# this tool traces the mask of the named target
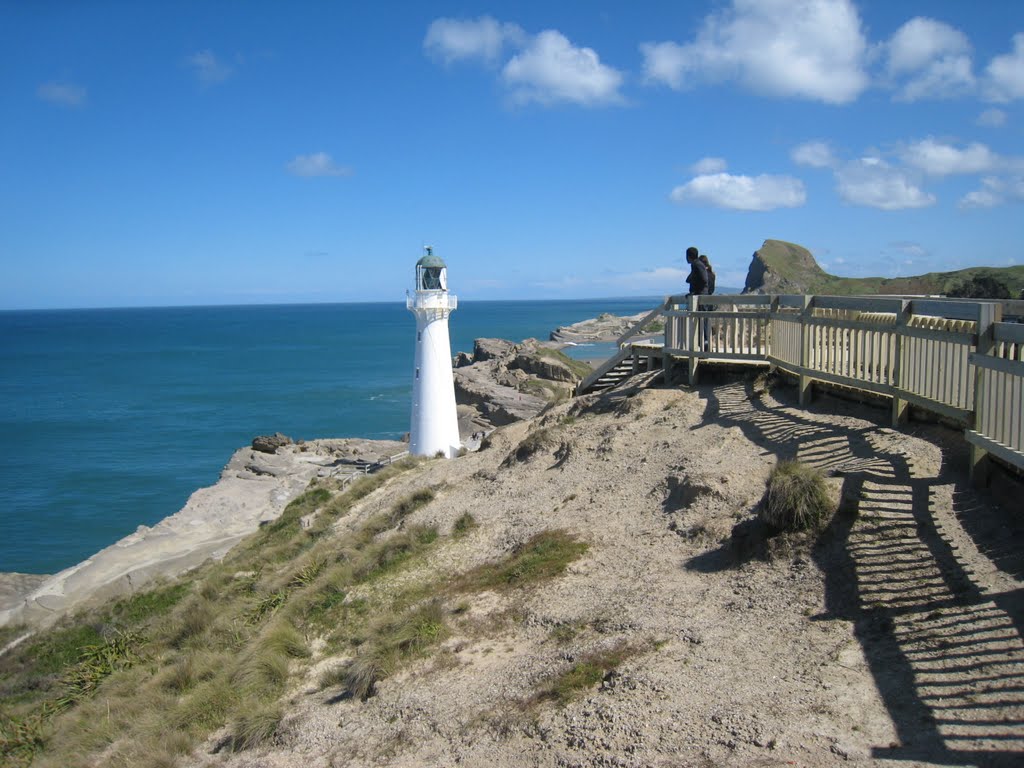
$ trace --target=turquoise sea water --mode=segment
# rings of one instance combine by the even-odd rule
[[[214,482],[233,451],[257,435],[279,431],[296,438],[339,437],[398,438],[408,430],[415,324],[402,303],[0,312],[0,505],[0,570],[50,574],[80,561],[143,524],[151,525],[181,508],[193,490]],[[633,314],[655,306],[657,298],[462,303],[450,320],[453,351],[470,350],[475,337],[546,338],[553,328],[606,313]],[[571,351],[580,358],[592,355],[595,348],[580,347]]]

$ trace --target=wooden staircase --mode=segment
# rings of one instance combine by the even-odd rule
[[[662,368],[661,356],[657,354],[659,348],[646,345],[627,345],[600,366],[577,386],[576,394],[580,395],[604,391],[613,388],[637,373]]]

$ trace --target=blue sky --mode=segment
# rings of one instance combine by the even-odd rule
[[[419,3],[75,2],[0,2],[0,309],[27,308],[400,300],[412,280],[413,266],[427,242],[448,262],[451,289],[465,299],[662,295],[683,289],[682,252],[693,243],[712,258],[720,285],[741,285],[752,254],[767,237],[801,243],[836,275],[899,275],[972,266],[1024,264],[1024,1],[724,0],[709,2]]]

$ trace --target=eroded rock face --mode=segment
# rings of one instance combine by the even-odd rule
[[[567,363],[557,359],[539,356],[535,353],[519,352],[508,366],[513,369],[518,369],[547,380],[577,383],[579,380]]]
[[[499,383],[498,379],[500,372],[495,370],[496,366],[492,360],[457,369],[453,372],[457,403],[474,406],[487,421],[494,426],[501,426],[522,419],[531,418],[539,413],[547,405],[547,401],[539,397],[522,392],[512,387]]]

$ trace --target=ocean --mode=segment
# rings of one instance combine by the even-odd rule
[[[357,437],[398,440],[409,428],[415,323],[402,302],[345,304],[74,310],[0,311],[0,432],[6,443],[0,451],[0,572],[53,573],[81,561],[142,525],[152,525],[181,508],[195,489],[214,483],[233,452],[260,434],[281,432],[294,438]],[[554,328],[606,313],[625,315],[648,310],[660,301],[656,298],[462,302],[450,319],[453,352],[471,350],[475,337],[546,338]],[[577,358],[604,355],[608,345],[566,349]]]

